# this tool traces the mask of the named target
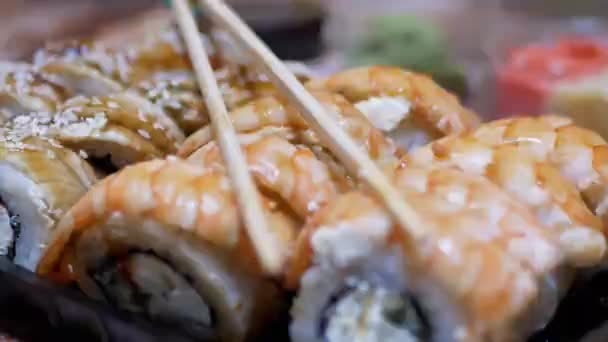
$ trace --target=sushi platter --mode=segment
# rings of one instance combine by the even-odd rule
[[[426,342],[599,342],[608,340],[608,285],[606,273],[608,221],[608,142],[591,129],[579,127],[568,117],[536,113],[487,122],[426,75],[400,68],[380,65],[351,68],[323,77],[298,64],[281,61],[230,7],[220,0],[198,0],[202,18],[195,17],[187,0],[173,0],[174,19],[119,46],[110,47],[97,40],[48,43],[23,62],[0,62],[0,330],[19,340],[164,341],[289,341],[300,342],[385,341]]]

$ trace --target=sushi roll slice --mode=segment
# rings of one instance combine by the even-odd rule
[[[192,133],[209,122],[206,106],[196,87],[193,76],[190,71],[182,72],[174,71],[172,72],[164,72],[153,75],[148,79],[142,80],[135,84],[134,88],[153,103],[159,106],[174,119],[181,129],[187,134]]]
[[[427,169],[412,167],[399,171],[396,182],[415,210],[427,230],[427,238],[414,243],[398,229],[381,205],[363,192],[351,192],[340,196],[324,208],[313,218],[299,237],[291,259],[286,285],[299,289],[292,310],[291,337],[293,341],[442,341],[522,341],[537,328],[544,326],[555,309],[559,296],[554,286],[563,260],[558,245],[529,211],[484,178],[454,169]]]
[[[281,290],[277,283],[263,274],[251,245],[244,232],[229,181],[225,173],[207,169],[189,162],[172,158],[145,162],[127,167],[97,184],[65,215],[47,248],[37,270],[40,274],[67,281],[76,281],[82,290],[92,297],[107,301],[125,310],[144,313],[155,319],[171,324],[195,337],[211,328],[224,340],[235,341],[251,337],[277,313],[277,307],[281,302]],[[294,237],[293,224],[290,218],[268,206],[265,211],[278,245],[286,253],[290,242]]]
[[[173,117],[186,134],[190,134],[209,123],[207,109],[201,96],[187,52],[179,35],[175,30],[168,30],[162,33],[150,36],[144,43],[139,46],[129,50],[126,54],[128,58],[128,71],[123,82],[133,88],[138,90],[151,101],[160,106]],[[249,65],[243,63],[232,54],[226,54],[225,41],[211,39],[206,35],[201,35],[210,59],[221,92],[228,110],[232,110],[253,100],[260,97],[277,94],[275,87],[267,78]],[[310,79],[309,72],[304,67],[291,63],[292,69],[300,79],[306,80]]]
[[[0,70],[0,109],[5,113],[4,120],[8,119],[19,114],[40,111],[54,111],[58,106],[62,102],[66,99],[66,95],[65,91],[62,87],[48,79],[45,75],[35,71],[31,66],[23,67],[19,65],[2,72]],[[4,121],[0,118],[0,123]]]
[[[471,136],[465,135],[461,137],[453,136],[437,141],[413,151],[403,159],[402,165],[406,167],[417,165],[431,167],[457,167],[469,173],[483,175],[519,201],[529,207],[539,219],[559,241],[570,265],[576,268],[596,266],[604,261],[606,249],[606,241],[602,222],[587,206],[576,186],[553,165],[548,162],[541,161],[529,151],[512,144],[497,145],[493,146]]]
[[[34,54],[33,63],[37,70],[45,74],[54,82],[60,85],[68,92],[69,96],[81,95],[86,96],[106,96],[124,90],[124,86],[119,82],[113,79],[112,75],[118,72],[122,59],[113,52],[93,43],[74,41],[70,41],[47,46]]]
[[[121,93],[102,97],[75,97],[63,104],[57,113],[35,113],[18,116],[6,124],[7,129],[24,136],[33,135],[53,138],[87,158],[106,172],[111,172],[126,165],[163,156],[176,151],[178,143],[184,139],[184,135],[172,119],[161,110],[140,96],[132,93]]]
[[[6,210],[0,218],[0,224],[2,231],[2,247],[9,247],[5,254],[17,264],[31,270],[35,269],[49,238],[54,230],[59,219],[86,191],[96,180],[93,170],[77,155],[55,143],[36,138],[13,141],[5,135],[0,138],[0,205]],[[6,231],[6,215],[12,233]]]
[[[122,126],[132,131],[145,140],[150,142],[163,153],[172,153],[176,151],[178,146],[184,139],[184,135],[173,119],[158,107],[154,105],[141,96],[131,92],[125,92],[102,97],[80,97],[74,98],[68,101],[61,107],[61,111],[73,113],[79,117],[86,118],[94,117],[100,113],[104,113],[110,123]]]
[[[137,91],[150,101],[159,106],[174,119],[184,132],[191,133],[208,122],[206,108],[199,91],[188,55],[179,35],[175,30],[166,29],[160,33],[156,32],[145,36],[143,42],[122,51],[125,60],[123,69],[119,76],[120,81],[128,87]]]
[[[442,88],[431,79],[426,76],[395,67],[385,66],[372,66],[351,69],[337,73],[325,79],[310,81],[306,86],[312,89],[319,89],[338,93],[344,96],[369,118],[376,128],[381,130],[390,137],[402,148],[407,150],[426,144],[435,139],[447,135],[460,133],[473,129],[479,124],[480,120],[475,113],[463,107],[457,97]]]
[[[608,222],[608,150],[608,143],[598,134],[590,130],[574,125],[572,120],[566,117],[549,115],[534,117],[521,117],[498,120],[486,123],[470,133],[470,137],[490,146],[505,145],[514,145],[521,153],[530,154],[539,162],[545,162],[557,168],[564,178],[574,184],[593,213],[601,218],[605,227]],[[442,141],[442,145],[450,145],[449,137]]]

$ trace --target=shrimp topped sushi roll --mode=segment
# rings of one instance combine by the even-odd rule
[[[435,139],[446,135],[455,134],[471,130],[478,125],[480,120],[475,113],[463,107],[457,97],[442,88],[427,76],[395,67],[383,66],[372,66],[356,68],[340,72],[322,80],[313,80],[306,85],[312,89],[331,91],[343,95],[371,120],[376,127],[395,140],[399,146],[408,150],[414,147],[424,145]]]
[[[415,150],[402,160],[402,167],[417,165],[432,167],[458,167],[466,172],[483,175],[521,202],[526,204],[549,230],[558,239],[570,265],[576,268],[595,266],[604,260],[606,249],[606,242],[602,221],[587,206],[575,184],[548,161],[539,160],[531,151],[513,144],[492,145],[474,137],[465,135],[461,137],[452,136]]]
[[[536,329],[543,326],[554,311],[559,297],[553,285],[563,256],[556,242],[530,212],[483,177],[464,173],[456,169],[428,169],[412,167],[397,172],[396,183],[427,229],[427,239],[413,243],[395,225],[389,214],[372,198],[361,192],[353,192],[342,195],[319,212],[300,235],[291,260],[287,279],[289,287],[300,288],[292,310],[293,321],[289,329],[293,341],[442,341],[521,341]]]
[[[281,302],[281,293],[279,285],[262,272],[251,243],[243,230],[236,201],[227,175],[223,172],[203,167],[193,163],[172,158],[139,163],[125,168],[101,181],[80,200],[63,218],[38,267],[38,273],[67,281],[76,281],[83,291],[94,298],[106,300],[125,310],[144,313],[153,318],[173,325],[195,337],[200,336],[202,331],[213,330],[225,341],[242,340],[253,335],[276,314]],[[270,228],[282,254],[286,255],[289,244],[294,238],[294,227],[290,218],[273,208],[268,201],[263,201]]]
[[[489,146],[511,145],[515,147],[519,153],[529,155],[537,162],[543,162],[556,168],[564,178],[576,187],[593,213],[601,218],[605,227],[608,221],[608,143],[598,134],[590,130],[576,126],[571,119],[565,117],[550,115],[535,117],[521,117],[498,120],[483,124],[477,129],[469,134],[467,139],[472,139]],[[453,140],[460,138],[454,136],[445,138],[433,143],[433,148],[437,151],[449,151]]]
[[[293,106],[276,97],[268,96],[253,101],[230,112],[230,117],[235,129],[243,141],[254,140],[262,136],[274,135],[279,136],[293,143],[307,146],[317,157],[329,167],[336,182],[343,188],[352,188],[355,182],[346,171],[344,167],[330,151],[331,138],[320,136],[314,132],[302,118],[300,112]],[[339,124],[371,159],[387,172],[391,172],[398,164],[402,151],[388,138],[379,130],[375,128],[365,116],[340,95],[321,91],[312,93],[325,108],[327,113],[337,120]],[[212,128],[208,125],[187,138],[179,149],[178,154],[183,157],[188,157],[196,150],[212,141],[213,137]]]
[[[280,206],[291,212],[302,222],[333,199],[338,194],[338,187],[332,179],[331,174],[327,166],[317,158],[311,150],[304,146],[296,146],[278,136],[269,135],[242,144],[249,169],[259,189]],[[198,150],[187,159],[192,162],[210,168],[224,170],[223,159],[219,147],[215,142],[211,142]]]
[[[17,264],[31,270],[35,270],[42,253],[60,218],[86,191],[96,180],[93,170],[77,155],[71,151],[60,146],[56,143],[33,137],[22,140],[14,141],[4,134],[0,139],[0,209],[4,209],[0,216],[0,227],[2,234],[2,249],[7,256]],[[7,217],[9,230],[7,230]]]

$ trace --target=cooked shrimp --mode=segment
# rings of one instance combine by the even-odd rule
[[[230,116],[237,132],[243,134],[258,132],[269,127],[286,129],[290,132],[282,136],[293,136],[295,141],[300,142],[310,147],[317,154],[323,154],[325,159],[330,160],[324,141],[315,134],[301,117],[298,111],[293,106],[285,104],[275,97],[265,97],[252,102],[231,112]],[[314,92],[315,97],[323,104],[329,114],[335,117],[339,124],[371,158],[380,165],[390,168],[396,166],[396,158],[401,154],[391,140],[387,138],[378,130],[357,110],[353,107],[341,96],[322,92]],[[189,136],[179,149],[178,154],[186,157],[199,148],[213,139],[212,128],[208,126]],[[346,177],[342,169],[334,163],[333,172],[340,174],[343,179]]]
[[[602,223],[586,206],[577,188],[554,167],[548,162],[540,161],[523,148],[515,145],[492,145],[486,144],[472,136],[466,136],[461,138],[453,137],[445,139],[450,143],[441,140],[414,151],[403,159],[403,166],[420,165],[441,167],[456,166],[467,172],[484,175],[521,202],[532,208],[539,219],[555,234],[566,254],[569,262],[575,266],[593,266],[603,259],[606,249]]]
[[[202,328],[217,330],[223,339],[242,340],[258,325],[268,321],[268,314],[272,314],[276,306],[267,302],[272,297],[277,304],[277,287],[264,276],[257,262],[253,248],[242,227],[235,197],[226,174],[175,159],[149,161],[128,167],[104,179],[85,195],[61,220],[38,268],[38,272],[66,280],[76,280],[84,291],[93,296],[105,295],[126,309],[146,312],[155,318],[179,325],[182,330],[195,333]],[[266,212],[273,236],[285,256],[294,236],[293,223],[284,215],[266,205]],[[133,294],[133,298],[121,294]]]
[[[141,97],[128,93],[122,93],[104,97],[76,97],[63,104],[58,113],[36,113],[18,116],[5,125],[7,129],[17,136],[40,136],[54,138],[77,151],[82,151],[91,157],[102,158],[109,156],[116,167],[121,167],[127,164],[162,156],[175,151],[177,145],[183,138],[183,134],[173,121],[164,113]]]
[[[265,191],[279,195],[283,202],[295,212],[301,219],[305,219],[323,206],[336,196],[337,189],[325,164],[319,161],[308,147],[295,146],[280,137],[270,135],[245,145],[244,150],[250,170],[259,186]],[[217,168],[224,168],[220,151],[218,146],[212,142],[201,148],[189,157],[188,159],[206,167]]]
[[[492,146],[504,144],[515,145],[521,152],[525,151],[534,157],[537,161],[546,162],[558,168],[563,176],[575,185],[594,214],[602,218],[605,226],[608,222],[608,151],[606,141],[593,131],[575,126],[569,118],[548,115],[537,117],[523,117],[499,120],[482,125],[479,129],[471,134],[474,138]],[[450,145],[450,137],[437,143],[437,149],[442,149]]]
[[[448,324],[458,323],[455,327],[446,327],[431,321],[432,328],[439,330],[433,333],[433,341],[504,341],[526,332],[515,331],[516,324],[541,297],[548,296],[556,306],[558,294],[541,292],[542,283],[538,280],[549,276],[561,261],[561,254],[557,244],[529,211],[482,177],[447,168],[429,170],[413,167],[397,171],[396,184],[427,224],[429,237],[424,244],[403,244],[403,236],[395,227],[391,218],[378,202],[360,192],[352,192],[338,197],[314,216],[298,239],[293,255],[287,285],[303,287],[293,311],[297,324],[304,324],[297,315],[319,315],[308,311],[306,300],[318,302],[314,294],[328,279],[348,278],[348,270],[368,261],[379,251],[389,252],[392,246],[408,246],[401,249],[406,258],[411,273],[403,280],[410,286],[398,291],[418,294],[426,312],[436,316],[432,318],[439,321],[449,319],[452,308],[438,306],[441,297],[427,295],[435,289],[443,289],[447,301],[458,309],[464,317],[462,322],[451,320]],[[372,280],[384,271],[376,268]],[[380,267],[390,270],[393,264],[387,263]]]
[[[183,231],[220,247],[230,249],[241,248],[244,242],[237,207],[227,175],[216,170],[212,170],[183,161],[171,158],[166,160],[157,160],[136,164],[108,177],[96,185],[66,214],[59,227],[53,246],[49,246],[45,260],[38,269],[44,273],[51,272],[55,269],[51,265],[57,262],[65,243],[71,238],[75,238],[84,231],[104,222],[124,222],[136,218],[141,222],[150,219],[168,226],[178,227]],[[275,232],[278,240],[285,242],[290,240],[292,235],[291,228],[277,227]]]
[[[477,115],[462,106],[456,97],[442,88],[426,76],[395,67],[383,66],[374,66],[357,68],[340,72],[324,80],[310,82],[307,86],[313,89],[321,89],[342,94],[372,121],[377,128],[382,130],[395,140],[400,147],[408,149],[425,144],[435,139],[446,135],[455,134],[467,131],[477,126],[479,122]]]

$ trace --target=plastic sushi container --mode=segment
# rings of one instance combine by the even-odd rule
[[[45,279],[41,279],[34,274],[13,264],[5,258],[0,258],[0,327],[0,331],[13,340],[22,342],[55,340],[82,341],[131,341],[135,342],[160,341],[193,342],[192,338],[157,322],[152,322],[142,315],[119,311],[105,304],[91,300],[75,289],[63,287]],[[210,333],[196,341],[215,341],[214,336]]]
[[[608,24],[605,19],[589,15],[589,11],[574,12],[569,16],[557,10],[555,15],[542,12],[533,5],[525,6],[503,5],[489,29],[483,43],[493,71],[491,84],[494,89],[495,101],[489,108],[493,118],[516,115],[539,115],[548,113],[561,114],[571,116],[578,125],[590,127],[607,137],[608,118],[596,112],[608,105],[606,94],[608,76]],[[585,3],[594,4],[593,0]]]

